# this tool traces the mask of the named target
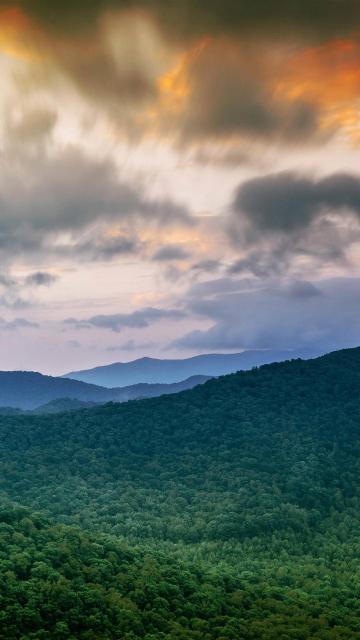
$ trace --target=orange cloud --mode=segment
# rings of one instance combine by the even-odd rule
[[[6,7],[0,10],[0,51],[10,56],[27,60],[31,60],[37,57],[34,44],[37,39],[37,28],[21,9],[14,7]]]
[[[162,107],[171,112],[180,112],[185,107],[186,101],[191,92],[191,86],[189,68],[196,58],[202,51],[208,42],[208,38],[203,38],[188,50],[179,56],[174,66],[164,74],[158,78],[157,83],[160,96],[160,100]]]
[[[334,40],[321,46],[305,50],[291,58],[280,75],[280,79],[276,87],[276,94],[290,99],[302,99],[310,101],[320,110],[320,123],[324,129],[341,129],[356,142],[360,142],[360,41],[355,40]]]

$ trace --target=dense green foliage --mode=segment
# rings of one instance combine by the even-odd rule
[[[0,640],[56,639],[87,640],[103,639],[144,640],[219,640],[294,639],[310,637],[319,640],[349,639],[359,632],[359,596],[355,575],[344,588],[341,575],[337,583],[332,585],[325,567],[321,569],[322,586],[313,580],[314,567],[305,567],[302,589],[292,587],[286,568],[279,570],[275,584],[266,576],[244,570],[238,576],[221,570],[205,572],[191,565],[177,562],[157,551],[131,550],[126,546],[103,536],[94,537],[77,529],[56,525],[51,527],[39,513],[32,516],[22,508],[0,509],[0,603]],[[314,593],[305,591],[310,584]]]
[[[5,611],[11,617],[18,587],[24,590],[19,602],[41,612],[34,627],[27,620],[3,638],[47,638],[49,629],[55,638],[145,638],[152,640],[176,638],[270,640],[351,639],[360,637],[360,483],[360,349],[353,349],[306,362],[295,361],[228,376],[181,394],[51,416],[0,416],[0,475],[3,503],[20,503],[60,524],[51,524],[28,515],[3,521],[13,528],[15,554],[28,554],[30,563],[23,576],[11,565],[5,568],[13,577],[14,592],[6,588]],[[31,575],[37,553],[56,572],[65,592],[77,592],[77,613],[68,618],[60,607],[56,609],[56,592]],[[119,608],[118,598],[126,600],[137,621],[134,627],[121,628]],[[104,571],[88,579],[87,546],[95,564],[113,554]],[[68,553],[54,564],[46,546],[60,547],[63,539]],[[134,600],[134,575],[142,577],[143,599]],[[43,612],[42,598],[55,603],[52,617]],[[95,582],[96,602],[87,597]],[[127,575],[125,583],[116,581],[118,573]],[[64,564],[74,567],[74,574],[66,574]],[[34,523],[24,534],[24,520]],[[62,623],[62,633],[55,635],[55,625]],[[162,579],[165,585],[161,594],[157,589]],[[85,622],[97,618],[97,627]],[[4,559],[12,557],[5,546]],[[128,565],[122,566],[125,553]]]

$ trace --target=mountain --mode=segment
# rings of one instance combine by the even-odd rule
[[[0,594],[2,605],[0,640],[37,637],[87,640],[93,638],[136,640],[201,640],[286,640],[355,640],[360,634],[360,572],[359,549],[360,521],[360,349],[349,349],[308,361],[294,360],[221,377],[182,393],[52,415],[0,415],[0,485],[4,513],[0,512]]]
[[[261,536],[267,537],[269,531],[298,537],[322,527],[323,520],[336,508],[337,493],[343,509],[358,487],[351,483],[350,476],[358,463],[356,456],[359,439],[360,348],[335,353],[309,361],[296,360],[272,365],[211,380],[191,390],[146,400],[101,406],[64,416],[1,416],[2,452],[8,451],[8,476],[1,485],[16,499],[51,511],[51,494],[57,484],[55,509],[67,521],[80,517],[83,510],[88,522],[102,522],[122,535],[142,535],[145,520],[147,536],[156,539],[162,530],[173,541],[204,541]],[[36,453],[32,466],[30,487],[14,480],[28,468],[29,437]],[[139,493],[139,498],[126,503],[127,492]],[[104,500],[102,475],[106,476],[107,496]],[[78,480],[73,484],[75,469]],[[74,499],[68,500],[69,490]]]
[[[27,409],[32,409],[56,399],[65,397],[82,401],[103,402],[107,402],[114,399],[114,392],[111,390],[77,381],[63,378],[49,376],[34,372],[28,372],[18,371],[10,372],[0,371],[0,406]]]
[[[195,375],[181,381],[174,383],[156,383],[152,384],[148,383],[140,383],[118,388],[116,389],[117,401],[125,401],[137,399],[142,399],[156,397],[167,394],[172,394],[191,389],[199,384],[203,384],[211,378],[209,376],[201,375]]]
[[[177,392],[185,389],[189,389],[198,384],[205,382],[208,378],[204,376],[195,376],[176,384],[150,385],[145,384],[116,389],[111,389],[70,379],[43,375],[39,373],[15,371],[16,372],[0,372],[0,401],[1,413],[9,413],[13,409],[33,410],[52,402],[67,399],[67,410],[79,407],[71,406],[71,401],[76,400],[83,403],[92,403],[121,402],[131,399],[150,397]],[[44,412],[52,412],[56,407],[52,406],[43,408]]]
[[[170,383],[177,382],[194,375],[203,375],[211,377],[216,377],[241,370],[245,370],[268,363],[287,360],[290,356],[288,351],[247,351],[242,353],[228,354],[212,354],[200,355],[185,359],[174,359],[170,360],[150,358],[147,357],[124,363],[120,362],[85,370],[67,373],[64,377],[107,387],[121,387],[141,383]],[[300,354],[306,357],[313,354]]]

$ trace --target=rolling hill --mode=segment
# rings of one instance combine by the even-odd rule
[[[68,414],[0,416],[0,485],[4,513],[0,513],[2,626],[0,640],[44,637],[69,639],[180,640],[355,640],[360,634],[360,573],[359,550],[360,520],[360,349],[349,349],[308,361],[295,360],[221,377],[181,393],[119,404],[109,404]]]
[[[56,400],[62,400],[64,411],[66,402],[69,409],[75,408],[70,401],[76,400],[83,403],[94,403],[119,402],[146,397],[153,397],[164,394],[173,393],[191,388],[196,385],[205,382],[208,378],[204,376],[195,376],[176,384],[143,384],[117,389],[111,389],[70,379],[48,376],[33,372],[14,371],[16,372],[0,372],[0,407],[3,407],[2,414],[6,410],[12,409],[34,410]],[[52,404],[47,411],[45,406],[43,412],[51,412],[55,409]]]
[[[107,387],[121,387],[141,383],[174,383],[195,375],[202,375],[212,377],[216,377],[242,370],[250,369],[255,366],[289,359],[289,352],[283,351],[247,351],[242,353],[228,354],[206,354],[184,359],[159,359],[147,357],[124,363],[120,362],[85,370],[68,372],[64,377]],[[310,356],[312,354],[300,354],[304,357]]]

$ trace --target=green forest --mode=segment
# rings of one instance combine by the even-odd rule
[[[0,415],[0,482],[2,507],[0,513],[0,639],[144,640],[353,640],[360,635],[360,351],[352,348],[308,361],[295,360],[225,376],[183,393],[51,415]]]

